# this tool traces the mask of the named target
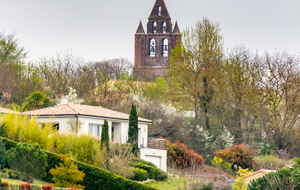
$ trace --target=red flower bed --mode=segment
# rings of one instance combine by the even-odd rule
[[[43,185],[42,188],[44,190],[52,190],[52,188],[53,190],[52,185]]]
[[[23,190],[32,190],[32,188],[30,184],[28,183],[24,183],[20,184],[20,189]]]
[[[7,190],[8,188],[8,182],[1,182],[1,184],[0,189],[2,185],[2,189],[4,190]]]

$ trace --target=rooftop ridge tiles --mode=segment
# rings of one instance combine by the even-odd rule
[[[79,112],[74,108],[73,108],[71,104],[67,103],[66,105],[68,105],[76,114],[80,114],[80,112]]]

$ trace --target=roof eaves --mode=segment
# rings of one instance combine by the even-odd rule
[[[62,117],[67,116],[73,116],[78,115],[76,116],[92,117],[107,119],[112,119],[125,121],[129,121],[129,119],[120,118],[110,117],[98,116],[94,115],[80,114],[56,114],[52,115],[48,114],[43,114],[45,115],[35,115],[33,116],[44,117],[53,117],[58,116]],[[145,120],[139,120],[137,121],[144,123],[150,124],[154,123],[150,120],[149,120],[143,119]]]

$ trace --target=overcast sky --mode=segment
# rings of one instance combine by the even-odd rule
[[[145,30],[148,17],[156,0],[0,0],[0,32],[7,34],[15,33],[20,43],[29,52],[28,56],[30,60],[36,60],[45,56],[54,56],[60,52],[71,50],[76,56],[80,56],[87,61],[97,61],[112,58],[124,57],[134,62],[134,34],[141,19]],[[300,53],[300,0],[177,0],[165,0],[166,4],[174,25],[177,19],[181,31],[204,17],[219,22],[224,38],[225,49],[229,49],[236,44],[244,44],[251,50],[261,53],[265,51],[284,50],[294,54]]]

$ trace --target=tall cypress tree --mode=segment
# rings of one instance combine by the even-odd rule
[[[138,147],[138,118],[136,108],[136,106],[132,104],[131,112],[130,114],[129,121],[128,138],[128,142],[132,144],[132,154],[133,152],[136,156],[137,155]]]
[[[104,120],[104,123],[102,127],[101,138],[101,150],[103,150],[104,145],[107,151],[108,153],[109,151],[109,137],[108,128],[108,124],[107,120]]]

